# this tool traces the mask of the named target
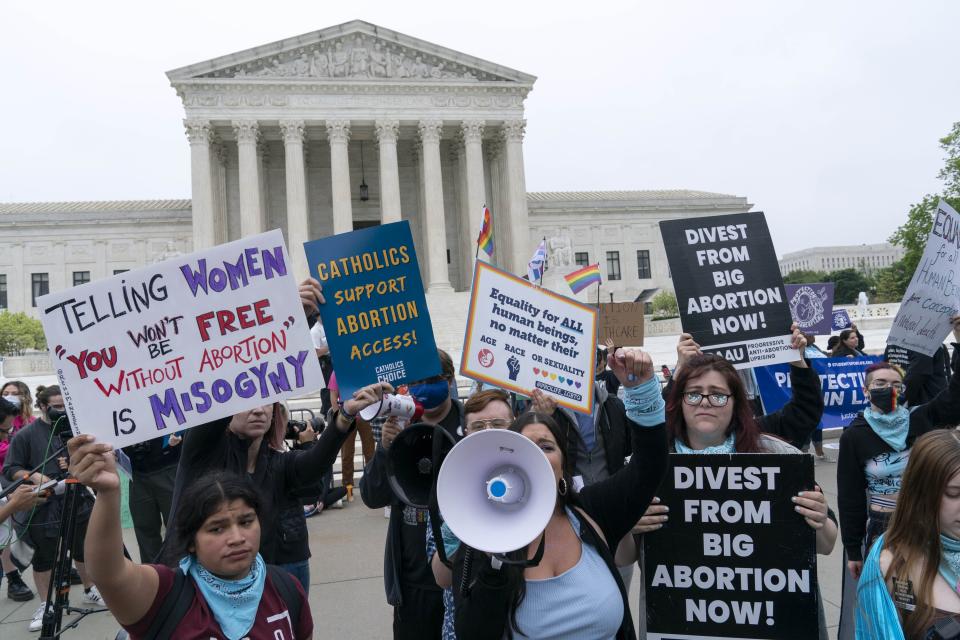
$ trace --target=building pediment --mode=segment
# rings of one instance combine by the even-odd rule
[[[347,23],[202,62],[168,72],[168,77],[175,86],[182,83],[227,81],[271,82],[356,82],[361,83],[394,82],[413,84],[505,83],[530,87],[535,80],[533,76],[362,21]]]

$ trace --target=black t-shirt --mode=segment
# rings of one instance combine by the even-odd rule
[[[428,510],[404,505],[401,521],[402,563],[403,581],[404,585],[423,589],[438,590],[432,570],[426,554],[426,539]],[[458,402],[454,400],[450,411],[438,424],[448,432],[456,440],[460,440],[459,432],[462,410]]]

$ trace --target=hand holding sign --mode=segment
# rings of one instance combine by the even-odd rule
[[[69,470],[70,474],[85,486],[98,492],[115,491],[120,488],[120,481],[116,466],[116,461],[112,446],[108,444],[96,442],[92,435],[81,435],[70,439],[67,443],[70,461]]]
[[[304,310],[308,317],[319,313],[319,304],[325,304],[325,299],[322,293],[322,286],[316,279],[309,277],[299,284],[298,290]]]
[[[669,519],[668,515],[669,509],[666,505],[661,505],[659,497],[654,497],[652,502],[648,507],[643,516],[632,529],[632,533],[637,534],[643,534],[652,532],[662,528],[665,522]]]
[[[624,387],[631,388],[639,385],[653,378],[653,363],[649,354],[638,349],[619,348],[614,354],[608,354],[607,363],[610,368]]]

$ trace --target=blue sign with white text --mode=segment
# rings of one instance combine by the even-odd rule
[[[395,385],[440,375],[441,369],[410,227],[406,220],[359,230],[303,243],[311,275],[321,283],[326,303],[320,306],[321,317],[331,353],[341,399],[347,399],[359,388],[382,380]]]
[[[865,371],[868,366],[882,359],[876,356],[863,356],[855,358],[822,358],[812,359],[807,362],[820,377],[824,400],[824,411],[818,428],[846,427],[858,413],[867,407],[867,401],[863,391],[864,387]],[[766,415],[779,410],[792,398],[789,364],[777,364],[754,369],[760,394]]]

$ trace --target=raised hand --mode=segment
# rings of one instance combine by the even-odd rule
[[[309,277],[301,282],[298,288],[301,301],[305,312],[308,317],[319,312],[319,304],[325,303],[325,299],[322,293],[322,286],[315,278]]]
[[[345,401],[343,406],[346,412],[352,415],[356,415],[362,410],[375,403],[380,402],[384,393],[394,393],[393,386],[386,382],[378,382],[357,390],[353,393],[352,398]]]
[[[674,375],[694,356],[701,354],[700,346],[694,340],[691,334],[685,333],[680,335],[677,347],[677,363],[674,371]]]
[[[804,356],[804,351],[807,345],[807,341],[796,323],[791,324],[791,347],[798,350],[801,355],[801,359],[798,361],[791,362],[792,365],[801,368],[807,368],[806,358]]]
[[[608,354],[607,363],[610,368],[624,387],[631,388],[649,380],[653,377],[653,363],[649,354],[639,349],[627,348],[618,348],[615,353]]]
[[[552,396],[545,393],[540,389],[534,389],[531,395],[531,411],[552,416],[557,407],[557,400]]]
[[[70,474],[84,485],[98,491],[119,490],[120,482],[116,467],[116,461],[112,445],[105,443],[97,443],[92,435],[81,435],[70,439],[67,444],[70,460],[69,469]]]

